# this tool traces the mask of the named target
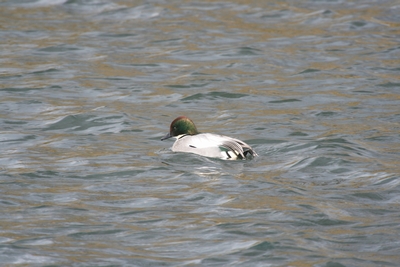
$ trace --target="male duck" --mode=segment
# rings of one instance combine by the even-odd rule
[[[219,158],[227,160],[245,159],[248,157],[253,157],[257,156],[256,152],[247,144],[245,142],[226,136],[209,133],[199,133],[197,130],[195,125],[192,120],[184,116],[180,116],[173,121],[170,126],[170,132],[160,140],[164,140],[173,137],[177,138],[172,147],[172,151],[177,152],[183,152],[192,153],[208,157]]]

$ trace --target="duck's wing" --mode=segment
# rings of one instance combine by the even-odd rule
[[[253,149],[249,145],[242,141],[237,139],[226,136],[219,135],[213,134],[202,134],[212,142],[209,143],[213,143],[217,144],[226,155],[228,160],[229,159],[245,159],[247,155],[256,156],[258,156],[257,155]]]
[[[247,144],[244,142],[240,140],[228,137],[225,137],[224,140],[221,145],[222,148],[227,149],[227,155],[231,157],[241,159],[245,159],[248,154],[249,154],[253,157],[257,155],[253,149]]]

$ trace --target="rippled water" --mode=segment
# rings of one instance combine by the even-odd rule
[[[4,0],[0,2],[0,191],[0,262],[5,266],[296,266],[398,266],[400,258],[400,5],[398,1],[359,0],[242,1]],[[160,142],[173,118],[183,114],[193,119],[200,131],[225,134],[247,141],[260,156],[254,160],[230,162],[171,152],[172,140]]]

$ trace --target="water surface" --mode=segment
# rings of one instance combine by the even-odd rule
[[[396,1],[206,1],[7,0],[0,3],[0,191],[0,261],[6,266],[338,266],[397,266],[400,261],[400,67],[400,4]],[[172,140],[161,141],[173,119],[183,114],[193,119],[200,131],[230,135],[248,142],[260,155],[255,160],[231,162],[171,152]]]

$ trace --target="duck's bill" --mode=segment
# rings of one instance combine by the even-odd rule
[[[171,133],[166,134],[163,138],[162,136],[161,140],[165,140],[170,138],[173,137],[169,134]]]

